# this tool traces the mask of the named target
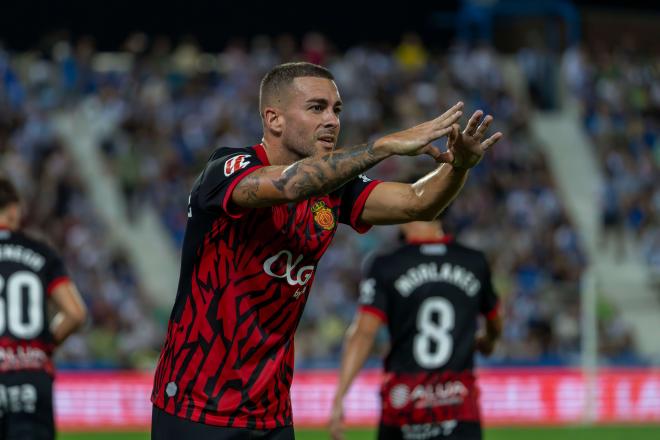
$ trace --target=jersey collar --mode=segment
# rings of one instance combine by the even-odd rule
[[[406,240],[406,243],[412,245],[435,244],[447,244],[451,243],[454,239],[452,235],[447,234],[439,238],[431,239],[418,239]]]
[[[258,159],[261,161],[264,166],[269,166],[270,164],[266,153],[263,144],[259,143],[261,144],[254,145],[252,148],[254,149]]]

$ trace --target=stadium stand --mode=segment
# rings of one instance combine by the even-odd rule
[[[206,53],[190,39],[175,45],[166,38],[132,34],[116,52],[99,52],[91,39],[57,40],[32,51],[17,53],[0,48],[0,170],[9,174],[29,197],[30,226],[46,231],[62,250],[93,316],[92,325],[83,335],[73,338],[59,354],[63,365],[151,367],[162,340],[164,320],[154,296],[172,300],[176,289],[154,292],[134,265],[130,247],[108,231],[112,228],[91,199],[89,178],[74,159],[75,152],[57,130],[56,118],[87,105],[93,119],[114,121],[105,135],[89,148],[96,148],[127,209],[127,221],[135,221],[145,205],[156,211],[164,227],[159,239],[178,249],[185,225],[188,189],[212,150],[218,146],[245,146],[259,142],[261,129],[257,108],[259,79],[273,64],[291,60],[306,60],[326,65],[335,75],[345,102],[341,143],[350,144],[426,119],[460,98],[468,109],[480,108],[497,116],[495,128],[507,135],[475,171],[445,220],[449,229],[465,242],[485,250],[492,262],[496,284],[504,300],[505,334],[492,362],[506,364],[575,364],[580,354],[579,283],[586,264],[586,253],[567,212],[536,136],[530,126],[536,102],[507,82],[506,60],[489,45],[466,46],[458,44],[438,54],[413,34],[406,35],[398,46],[356,45],[340,53],[321,34],[306,35],[299,48],[292,38],[255,37],[249,44],[236,40],[219,53]],[[658,264],[658,178],[657,103],[660,98],[656,76],[624,55],[600,54],[600,59],[569,52],[568,86],[584,103],[585,130],[603,146],[600,152],[610,177],[604,211],[613,206],[618,216],[614,226],[638,236],[644,257],[655,268]],[[360,260],[380,244],[397,242],[396,228],[383,227],[359,237],[342,228],[322,262],[296,339],[298,366],[335,366],[344,330],[355,309]],[[603,305],[599,324],[607,342],[600,349],[603,362],[617,363],[617,358],[639,363],[631,328],[614,306]],[[399,179],[430,163],[424,159],[417,161],[388,160],[372,171],[370,177]],[[527,51],[514,58],[518,70],[532,84],[528,67],[532,59]],[[611,138],[632,133],[630,145],[615,144]],[[623,59],[624,71],[614,71],[606,59]]]

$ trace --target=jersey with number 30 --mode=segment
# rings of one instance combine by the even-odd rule
[[[40,370],[53,374],[52,354],[54,347],[53,338],[48,326],[47,303],[48,297],[59,284],[69,280],[62,261],[50,247],[21,233],[0,229],[0,373],[13,371]]]
[[[479,420],[476,388],[473,372],[474,346],[479,314],[490,317],[497,312],[497,296],[493,290],[489,266],[483,253],[463,246],[446,237],[435,242],[409,243],[393,252],[373,258],[361,286],[360,307],[363,312],[373,313],[386,322],[390,335],[391,349],[385,361],[386,375],[382,390],[383,424],[394,425],[435,422],[450,419],[473,421]]]

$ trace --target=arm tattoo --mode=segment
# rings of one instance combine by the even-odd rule
[[[259,178],[253,174],[246,177],[245,182],[246,183],[244,187],[245,189],[246,201],[251,204],[256,203],[259,199],[257,194],[259,189],[260,183]]]
[[[273,185],[281,191],[288,195],[294,200],[302,200],[316,195],[327,194],[339,187],[362,172],[370,168],[384,158],[375,154],[373,142],[355,147],[331,152],[318,157],[307,158],[297,162],[286,168],[280,177],[273,181]]]
[[[298,201],[317,195],[328,194],[359,174],[384,159],[386,156],[375,151],[373,142],[355,147],[347,148],[300,160],[285,168],[279,176],[270,178],[271,185],[282,195],[278,200],[263,200],[259,195],[259,190],[268,174],[272,172],[267,167],[253,172],[239,183],[235,190],[240,192],[242,199],[247,206],[257,207],[271,205],[275,202]]]

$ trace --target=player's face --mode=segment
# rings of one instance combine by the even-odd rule
[[[283,112],[285,122],[282,134],[282,142],[285,147],[301,157],[309,157],[335,148],[340,128],[339,115],[342,105],[338,90],[334,81],[323,78],[310,77],[295,78],[291,87],[287,105]]]
[[[12,230],[16,230],[19,228],[21,220],[21,207],[19,203],[15,203],[8,206],[3,210],[2,214],[8,227]]]

